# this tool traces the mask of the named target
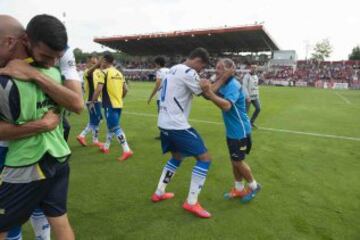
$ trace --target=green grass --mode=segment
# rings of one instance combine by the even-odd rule
[[[161,154],[160,143],[152,138],[158,134],[156,126],[157,117],[132,115],[126,112],[156,114],[155,102],[147,106],[146,100],[152,88],[152,83],[132,83],[121,121],[129,143],[135,153],[132,159],[121,164],[114,159],[121,154],[120,146],[114,140],[110,155],[101,155],[95,147],[80,147],[75,138],[88,121],[86,111],[80,116],[72,115],[70,119],[73,125],[70,143],[73,153],[71,161],[71,175],[68,205],[70,220],[79,240],[125,239],[307,239],[338,239],[355,240],[360,238],[360,141],[355,141],[268,131],[259,129],[253,132],[254,145],[252,153],[247,159],[257,180],[262,184],[264,190],[250,203],[244,206],[237,200],[223,200],[223,193],[232,187],[233,179],[226,145],[223,125],[193,122],[193,126],[200,132],[212,156],[213,163],[205,186],[200,196],[201,203],[213,214],[213,218],[206,220],[197,218],[185,212],[181,207],[188,191],[193,160],[187,158],[167,189],[176,193],[176,197],[172,200],[156,204],[150,203],[150,196],[154,192],[162,169],[169,156]],[[258,119],[258,124],[263,127],[346,136],[360,138],[360,91],[339,91],[304,88],[291,88],[261,87],[262,111]],[[220,111],[210,103],[201,98],[196,98],[193,103],[191,119],[222,122]],[[32,233],[28,224],[25,228],[25,239],[32,239]],[[337,93],[349,100],[349,104],[339,97]],[[101,135],[104,139],[105,127],[103,123]]]

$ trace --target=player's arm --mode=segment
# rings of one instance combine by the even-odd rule
[[[92,102],[96,102],[100,95],[103,89],[104,84],[102,83],[98,83],[97,87],[94,92],[92,98],[91,102],[92,100]]]
[[[220,97],[217,95],[212,91],[210,82],[207,80],[204,79],[200,81],[200,85],[203,91],[203,95],[209,100],[211,101],[222,110],[224,111],[228,111],[230,110],[232,106],[231,102],[225,99]]]
[[[123,93],[122,98],[125,98],[128,92],[128,87],[126,82],[124,80],[123,87]]]
[[[60,118],[58,114],[57,114],[52,111],[47,112],[42,119],[26,123],[21,125],[17,125],[3,121],[0,121],[0,140],[4,141],[8,141],[13,140],[29,137],[37,134],[54,130],[58,126],[60,122]]]
[[[235,73],[235,69],[233,68],[228,68],[230,69],[225,69],[225,71],[224,73],[218,80],[211,84],[211,89],[214,93],[218,92],[218,91],[221,87],[221,86],[225,84],[232,75],[233,77]]]
[[[81,83],[74,81],[66,81],[64,85],[59,84],[52,80],[52,79],[27,63],[24,61],[19,59],[10,61],[6,67],[0,69],[0,74],[4,74],[25,81],[33,81],[47,94],[58,104],[64,107],[68,110],[73,112],[80,113],[83,108],[83,101],[81,91]]]
[[[160,78],[156,78],[156,80],[155,85],[151,94],[147,102],[148,104],[150,103],[152,99],[155,95],[159,89],[161,84],[161,80]]]

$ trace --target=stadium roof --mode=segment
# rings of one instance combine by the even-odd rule
[[[157,55],[161,54],[170,55],[186,55],[192,50],[197,47],[204,47],[211,53],[222,53],[229,52],[233,53],[246,52],[262,52],[279,50],[279,48],[266,31],[262,25],[253,25],[249,26],[225,27],[219,28],[203,29],[183,31],[164,32],[160,33],[141,34],[124,36],[119,36],[95,38],[94,41],[110,48],[124,52],[128,54],[141,56],[148,55]]]

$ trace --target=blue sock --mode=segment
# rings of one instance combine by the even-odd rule
[[[188,198],[187,200],[189,204],[193,205],[197,203],[198,201],[198,195],[199,195],[204,184],[208,173],[208,170],[211,164],[211,161],[203,161],[197,160],[196,164],[193,169],[189,193]]]
[[[10,230],[7,234],[6,240],[22,240],[22,236],[21,227],[19,226],[17,227],[15,227]]]
[[[177,169],[180,165],[182,161],[177,159],[171,158],[166,164],[163,169],[158,185],[156,192],[157,195],[161,195],[165,193],[165,190],[167,185],[171,180],[173,176],[174,176]]]

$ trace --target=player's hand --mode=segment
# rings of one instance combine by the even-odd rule
[[[50,110],[45,114],[41,120],[44,125],[45,129],[43,130],[47,131],[51,131],[55,129],[59,124],[60,122],[60,118],[59,114],[55,113],[55,111],[54,110]]]
[[[16,60],[11,60],[4,68],[0,68],[0,74],[5,75],[7,75],[17,79],[25,81],[29,81],[34,80],[39,73],[36,69],[29,64],[23,60],[15,59]]]
[[[247,97],[246,100],[247,103],[250,103],[251,101],[250,97]]]
[[[210,94],[211,90],[211,84],[209,80],[205,79],[201,79],[200,82],[200,86],[205,96],[208,96]]]
[[[151,104],[150,103],[152,99],[153,98],[149,98],[147,101],[147,104]]]

